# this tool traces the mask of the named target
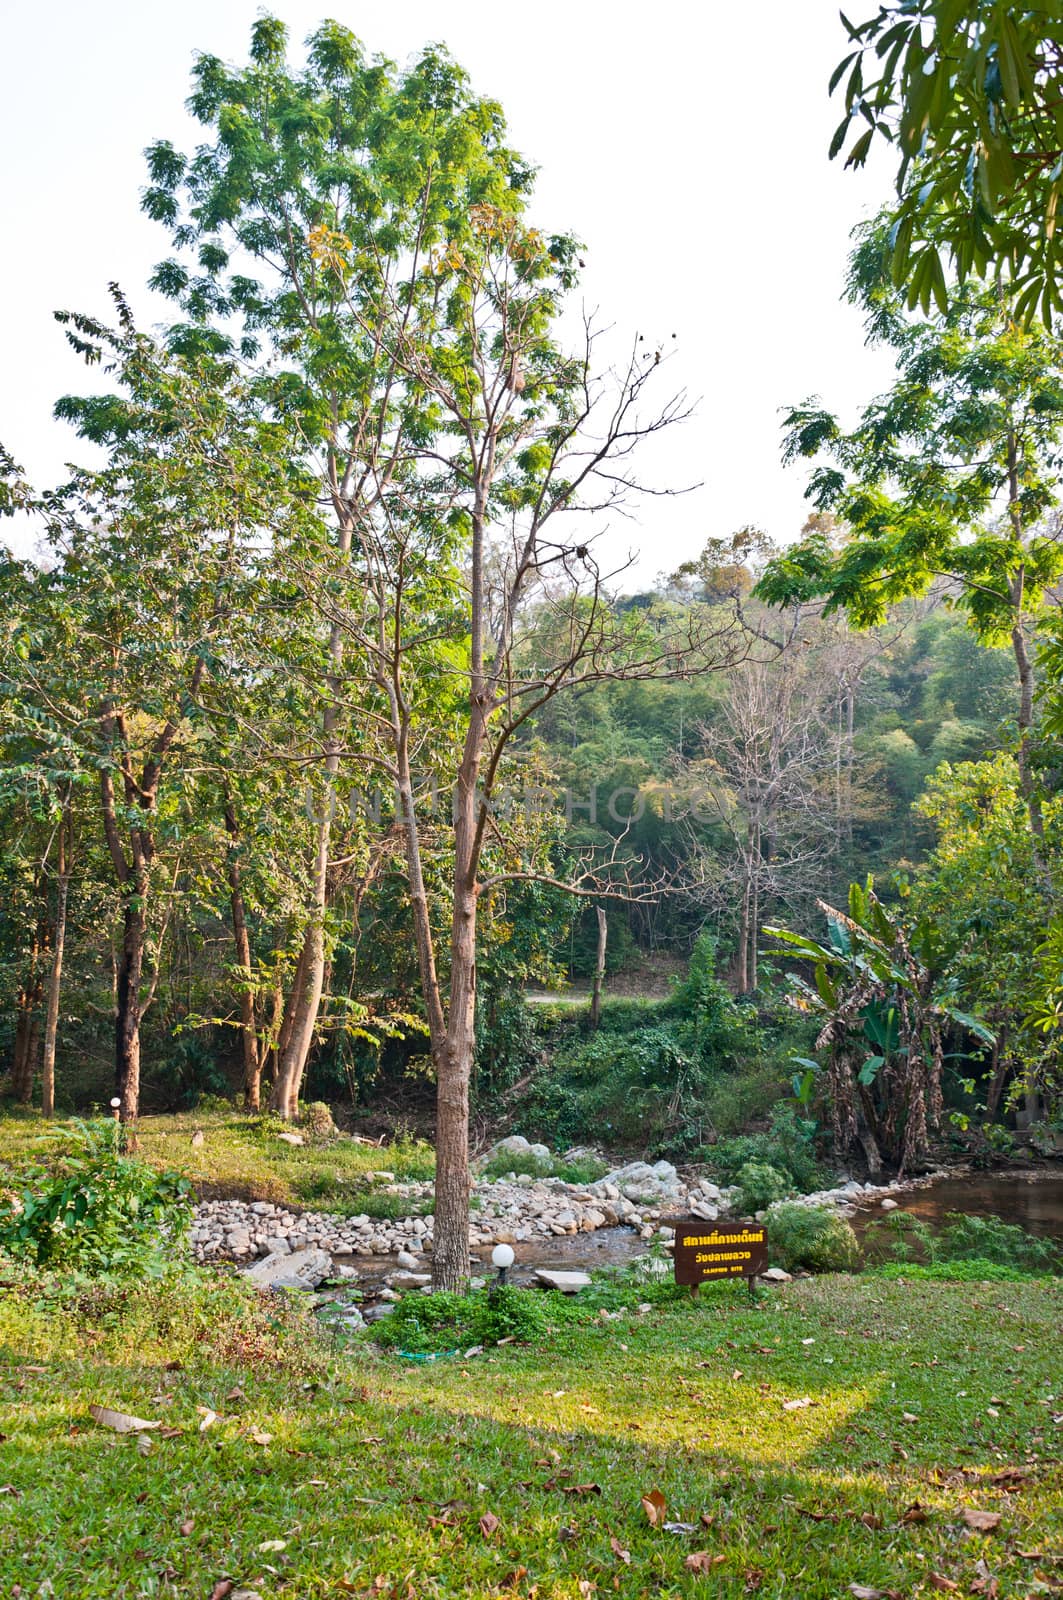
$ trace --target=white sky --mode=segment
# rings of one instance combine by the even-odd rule
[[[522,8],[490,0],[394,0],[390,8],[326,0],[278,0],[271,8],[289,23],[294,53],[321,17],[333,14],[376,50],[402,62],[425,41],[442,40],[470,73],[476,88],[501,100],[515,144],[541,168],[533,219],[550,229],[571,229],[586,241],[585,298],[621,331],[678,340],[669,376],[701,399],[695,419],[660,447],[652,462],[654,481],[705,486],[681,501],[644,501],[640,523],[614,531],[615,548],[634,549],[643,583],[697,552],[704,540],[754,522],[782,541],[797,534],[808,508],[802,497],[805,473],[779,464],[779,408],[816,392],[849,416],[888,381],[886,355],[864,349],[859,316],[840,300],[850,229],[889,195],[888,163],[864,175],[845,171],[825,154],[838,109],[826,96],[826,79],[846,47],[835,0],[662,1],[650,7],[611,0],[539,0]],[[107,314],[106,282],[121,282],[143,327],[165,320],[169,308],[144,288],[152,265],[169,250],[166,232],[139,213],[144,146],[162,136],[187,150],[197,135],[183,108],[194,51],[244,61],[258,0],[50,0],[47,5],[9,2],[0,37],[0,141],[6,247],[0,260],[3,378],[0,384],[0,438],[38,484],[50,482],[86,450],[50,413],[58,395],[94,387],[50,315],[62,307]]]

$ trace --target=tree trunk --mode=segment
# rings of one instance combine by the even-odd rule
[[[39,1043],[39,1026],[36,1014],[42,995],[41,958],[47,943],[44,919],[39,919],[34,933],[27,975],[19,987],[16,1002],[17,1013],[12,1072],[12,1088],[16,1103],[28,1105],[32,1102],[36,1065],[37,1047]]]
[[[759,891],[762,860],[761,855],[761,825],[759,821],[755,824],[755,842],[753,862],[753,875],[751,893],[751,906],[749,934],[750,938],[748,961],[748,986],[750,992],[755,991],[759,982],[758,963],[759,909],[760,903]]]
[[[744,862],[745,872],[745,883],[741,908],[736,977],[737,990],[739,994],[747,994],[749,986],[748,971],[749,929],[750,925],[751,893],[750,862],[747,856]]]
[[[451,947],[450,1004],[447,1032],[443,1047],[436,1056],[437,1086],[436,1164],[433,1246],[433,1289],[458,1291],[467,1283],[470,1273],[469,1246],[470,1185],[468,1155],[469,1090],[475,1050],[476,896],[465,885],[455,897]]]
[[[65,833],[66,825],[65,818],[60,825],[58,841],[58,869],[53,958],[48,993],[42,1065],[42,1115],[47,1118],[54,1117],[55,1097],[55,1058],[66,928],[69,878],[67,867]]]
[[[134,899],[127,899],[123,917],[123,935],[117,975],[115,1030],[116,1093],[120,1101],[120,1118],[122,1122],[135,1122],[139,1111],[141,1002],[140,995],[146,933],[146,917],[144,909],[147,887],[145,882]]]
[[[260,1108],[262,1062],[257,1029],[255,1000],[252,984],[251,952],[238,851],[239,835],[232,799],[227,798],[224,815],[231,842],[227,863],[236,964],[240,981],[240,1002],[244,1102],[246,1111],[257,1112]]]
[[[608,929],[607,914],[599,905],[596,909],[598,928],[597,953],[593,987],[591,1011],[591,1026],[596,1030],[600,1023],[602,988],[605,970]]]

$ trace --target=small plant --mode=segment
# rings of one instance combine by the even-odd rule
[[[995,1217],[985,1217],[951,1212],[942,1231],[936,1233],[926,1221],[900,1210],[869,1225],[866,1236],[869,1253],[874,1259],[900,1264],[921,1264],[941,1267],[967,1262],[990,1263],[1023,1275],[1057,1275],[1063,1272],[1063,1253],[1057,1243],[1031,1234],[1018,1225],[1008,1224]]]
[[[340,1136],[328,1105],[320,1101],[314,1101],[303,1106],[299,1121],[300,1127],[313,1143],[318,1144],[332,1143]]]
[[[554,1174],[565,1182],[576,1186],[593,1184],[604,1177],[609,1170],[609,1164],[603,1160],[592,1155],[584,1155],[567,1161],[562,1158],[558,1160]]]
[[[758,1212],[783,1199],[792,1191],[788,1176],[767,1163],[749,1161],[737,1172],[736,1181],[740,1191],[738,1206],[741,1212]]]
[[[373,1326],[372,1338],[382,1345],[415,1354],[437,1352],[498,1343],[502,1338],[528,1342],[544,1335],[547,1325],[545,1297],[509,1285],[464,1295],[449,1293],[407,1295],[395,1308],[393,1313]]]
[[[859,1245],[852,1227],[831,1208],[789,1203],[774,1206],[769,1212],[767,1222],[769,1252],[773,1262],[788,1271],[803,1269],[814,1273],[849,1272],[857,1268],[860,1257]]]
[[[489,1159],[481,1169],[481,1176],[490,1180],[504,1179],[510,1174],[542,1178],[554,1175],[555,1165],[553,1158],[549,1156],[543,1157],[530,1150],[500,1151]]]
[[[0,1246],[11,1255],[33,1260],[37,1266],[76,1268],[89,1274],[160,1274],[190,1225],[192,1204],[190,1184],[177,1173],[161,1173],[121,1149],[122,1132],[117,1124],[76,1122],[56,1135],[73,1143],[73,1151],[64,1151],[52,1172],[42,1168],[17,1199],[0,1210]]]

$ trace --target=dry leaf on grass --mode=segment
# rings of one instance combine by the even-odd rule
[[[569,1495],[582,1496],[595,1494],[600,1496],[602,1491],[600,1486],[596,1483],[584,1483],[586,1484],[568,1485],[562,1485],[562,1493]]]
[[[935,1571],[929,1571],[929,1581],[932,1588],[939,1592],[956,1592],[961,1587],[958,1583]]]
[[[631,1561],[631,1555],[630,1550],[624,1548],[614,1536],[610,1540],[610,1546],[617,1559],[626,1565],[630,1565]]]
[[[215,1583],[210,1596],[210,1600],[226,1600],[226,1597],[230,1595],[236,1585],[232,1579],[220,1579]]]
[[[724,1562],[726,1558],[724,1554],[713,1554],[707,1551],[698,1551],[687,1556],[684,1564],[687,1570],[696,1573],[707,1573]]]
[[[666,1507],[665,1497],[659,1489],[654,1489],[641,1497],[641,1505],[652,1527],[658,1527],[663,1525],[665,1519]]]
[[[965,1507],[962,1511],[963,1520],[971,1530],[986,1533],[993,1532],[999,1527],[1001,1520],[1001,1513],[987,1511]]]
[[[927,1523],[929,1513],[921,1503],[917,1501],[908,1506],[902,1514],[899,1520],[901,1525],[912,1525]]]
[[[119,1433],[143,1432],[161,1428],[162,1424],[157,1421],[149,1421],[130,1414],[95,1404],[89,1406],[90,1416],[99,1424]]]
[[[194,1518],[190,1518],[179,1524],[178,1531],[181,1536],[186,1537],[192,1534],[195,1525]]]
[[[481,1516],[478,1523],[482,1536],[486,1539],[491,1537],[497,1532],[501,1525],[500,1519],[489,1510]]]
[[[257,1430],[253,1430],[250,1435],[253,1442],[261,1446],[269,1445],[272,1441],[273,1435],[267,1432]]]
[[[217,1413],[205,1406],[197,1406],[197,1410],[200,1414],[202,1419],[199,1424],[199,1431],[204,1432],[214,1423],[218,1420]]]
[[[782,1407],[783,1411],[794,1411],[812,1406],[816,1403],[809,1396],[789,1400],[783,1402]]]
[[[851,1583],[848,1591],[858,1600],[901,1600],[900,1592],[893,1589],[882,1589],[877,1587]]]

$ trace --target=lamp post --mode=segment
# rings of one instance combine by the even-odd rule
[[[508,1270],[515,1260],[515,1253],[510,1245],[504,1243],[494,1246],[491,1258],[493,1266],[497,1269],[497,1278],[494,1287],[499,1288],[506,1285]]]

